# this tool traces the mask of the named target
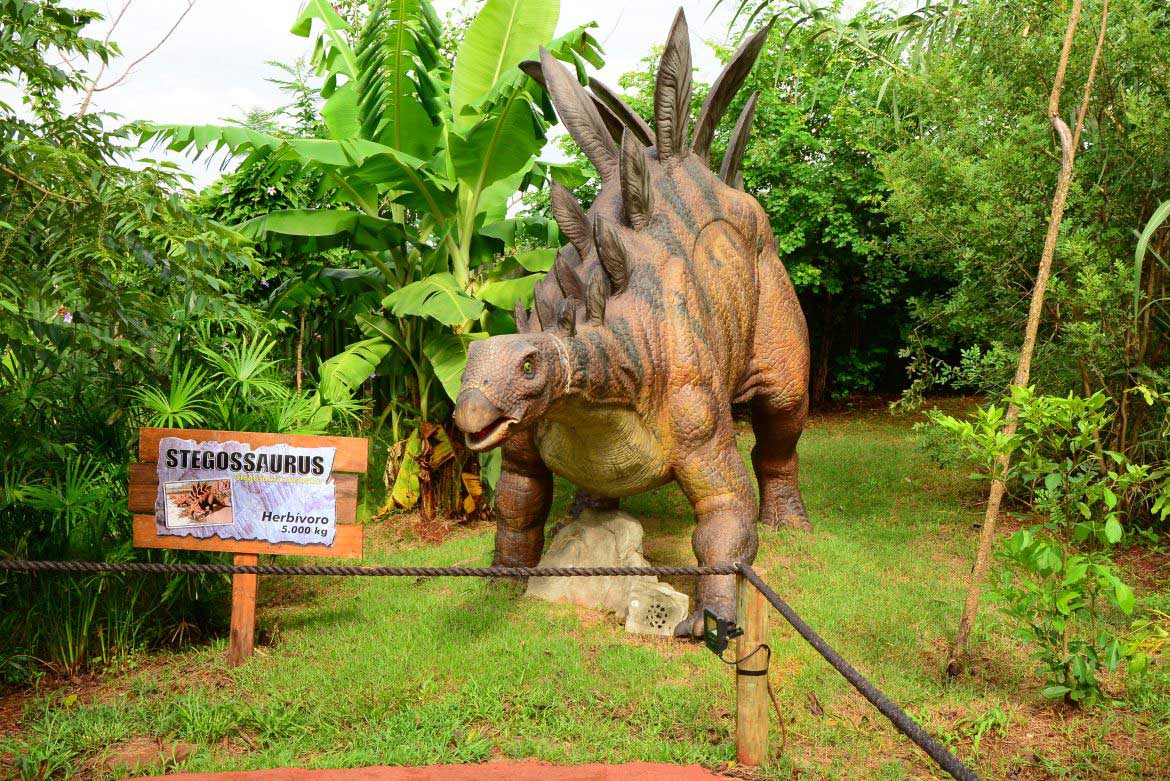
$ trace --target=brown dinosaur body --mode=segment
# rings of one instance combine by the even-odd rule
[[[719,176],[710,171],[706,158],[714,127],[762,47],[766,31],[747,41],[714,86],[700,117],[693,144],[689,144],[690,60],[685,21],[680,11],[659,68],[654,145],[649,147],[649,129],[604,88],[593,87],[605,100],[593,98],[545,52],[540,72],[563,122],[602,175],[602,189],[587,215],[565,189],[553,184],[553,210],[562,231],[570,239],[547,278],[537,286],[534,316],[517,309],[518,334],[473,342],[454,418],[474,450],[503,445],[504,464],[497,490],[496,564],[533,566],[540,558],[555,472],[577,485],[584,504],[602,504],[677,481],[698,517],[693,543],[698,563],[707,566],[754,560],[758,544],[755,523],[809,527],[798,487],[796,445],[807,417],[808,332],[793,288],[778,257],[768,218],[754,198],[734,186],[755,102],[753,95],[735,129]],[[727,618],[734,618],[734,588],[730,575],[702,580],[699,609],[679,627],[679,634],[698,631],[704,606]],[[757,445],[751,454],[760,490],[758,505],[746,467],[736,447],[731,410],[736,402],[750,402]],[[619,151],[614,126],[623,124]]]

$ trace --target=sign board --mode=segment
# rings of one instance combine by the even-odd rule
[[[134,515],[134,546],[233,553],[236,565],[256,565],[259,553],[361,559],[363,548],[362,527],[356,524],[359,476],[368,468],[368,440],[359,438],[179,429],[144,428],[140,431],[139,462],[130,465],[129,506]],[[257,575],[234,575],[229,663],[237,665],[251,656]]]
[[[259,541],[305,545],[332,545],[336,530],[335,485],[330,479],[336,447],[298,447],[282,444],[254,448],[240,441],[216,442],[170,436],[160,438],[157,465],[158,493],[155,506],[156,531],[160,535]]]
[[[362,533],[356,522],[359,476],[367,470],[368,440],[358,438],[200,430],[145,428],[140,431],[139,462],[130,466],[129,505],[135,514],[134,542],[137,547],[350,558],[362,557]]]

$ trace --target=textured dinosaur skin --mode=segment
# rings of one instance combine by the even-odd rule
[[[454,418],[473,450],[503,446],[503,468],[496,492],[498,523],[494,564],[533,566],[542,553],[555,472],[579,487],[578,503],[599,507],[675,480],[695,509],[694,553],[701,566],[754,561],[758,545],[756,523],[811,529],[798,489],[796,446],[807,417],[809,363],[806,324],[791,283],[780,260],[766,214],[755,199],[737,188],[739,163],[755,103],[754,96],[736,126],[720,176],[710,170],[706,157],[715,124],[750,68],[768,31],[747,41],[714,86],[701,115],[693,146],[689,144],[690,57],[685,20],[680,12],[661,62],[656,99],[655,146],[644,145],[645,128],[626,128],[617,146],[614,119],[559,64],[544,52],[539,71],[561,118],[602,175],[602,189],[587,215],[561,187],[552,184],[554,215],[570,243],[559,252],[555,267],[537,287],[534,316],[517,307],[517,332],[472,343]],[[679,635],[700,633],[703,607],[734,619],[734,577],[714,576],[700,580],[698,609],[675,630]],[[756,445],[751,455],[759,487],[759,503],[735,443],[731,404],[750,401]]]

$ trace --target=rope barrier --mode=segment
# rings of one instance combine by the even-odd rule
[[[903,734],[928,754],[934,762],[958,781],[980,781],[979,777],[889,699],[844,659],[814,630],[746,564],[738,564],[737,571],[757,588],[799,634],[807,642],[843,676]]]
[[[707,567],[694,566],[672,567],[579,567],[575,568],[523,567],[404,567],[309,565],[299,566],[125,562],[53,561],[0,560],[0,572],[35,572],[39,571],[77,573],[115,572],[165,574],[236,574],[315,576],[411,577],[467,577],[490,578],[635,576],[687,576],[732,575],[738,571],[734,565]]]
[[[922,749],[944,770],[958,781],[980,781],[979,776],[969,769],[847,662],[746,564],[705,567],[586,567],[572,568],[508,567],[402,567],[314,565],[294,566],[133,562],[44,561],[0,560],[0,572],[50,572],[83,573],[111,572],[166,574],[245,574],[268,575],[393,577],[464,577],[497,578],[629,576],[678,576],[741,575],[760,591],[798,633],[903,734]]]

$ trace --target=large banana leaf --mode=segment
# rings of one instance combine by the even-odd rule
[[[305,251],[317,251],[344,246],[359,250],[379,251],[400,245],[405,239],[403,227],[398,223],[354,211],[334,210],[284,210],[257,217],[238,226],[239,232],[254,240],[264,239],[281,243],[290,243]]]
[[[392,0],[373,4],[356,45],[359,73],[356,83],[355,115],[363,137],[375,140],[419,158],[430,158],[437,147],[443,127],[443,111],[446,106],[445,75],[448,68],[446,60],[441,55],[442,29],[429,3],[418,0]]]
[[[587,31],[596,27],[596,23],[590,23],[570,31],[562,36],[542,45],[556,57],[569,63],[577,69],[579,79],[583,84],[588,82],[584,67],[585,61],[599,68],[605,66],[599,44]],[[529,78],[517,65],[503,72],[497,80],[484,95],[461,109],[464,116],[476,112],[483,114],[492,106],[509,97],[521,88],[532,87]],[[517,62],[527,60],[539,60],[539,46],[535,46]],[[533,89],[534,99],[547,102],[547,96],[543,89]],[[556,117],[549,104],[547,114],[548,121],[555,122]]]
[[[449,333],[437,338],[428,340],[423,346],[423,350],[432,366],[435,374],[452,402],[457,398],[461,383],[462,374],[467,362],[468,345],[473,341],[488,337],[486,333],[468,334],[457,334]]]
[[[483,303],[469,296],[461,289],[453,275],[449,273],[438,273],[394,291],[383,300],[383,305],[391,310],[397,316],[418,316],[429,317],[446,325],[456,325],[479,318],[485,309]]]
[[[482,118],[464,133],[451,132],[449,136],[449,152],[456,176],[467,185],[481,190],[491,184],[523,169],[542,148],[545,141],[544,129],[527,101],[518,99],[505,103],[497,112]]]
[[[194,152],[194,159],[209,149],[212,154],[225,149],[234,154],[244,151],[274,152],[284,144],[283,139],[239,126],[158,124],[146,126],[140,135],[143,141],[154,140],[165,141],[169,150],[182,153]]]
[[[488,0],[469,28],[458,51],[452,78],[451,105],[457,126],[464,126],[463,109],[481,100],[505,73],[513,69],[528,55],[551,38],[559,16],[559,0]],[[473,118],[465,124],[475,123]]]
[[[538,273],[518,278],[488,282],[479,290],[479,297],[495,306],[505,310],[510,310],[517,300],[522,300],[527,308],[533,301],[535,284],[542,278]]]
[[[371,338],[352,344],[343,352],[322,363],[319,373],[320,377],[319,390],[323,397],[329,400],[346,400],[352,397],[354,393],[376,370],[378,366],[391,350],[393,345],[381,338]]]

